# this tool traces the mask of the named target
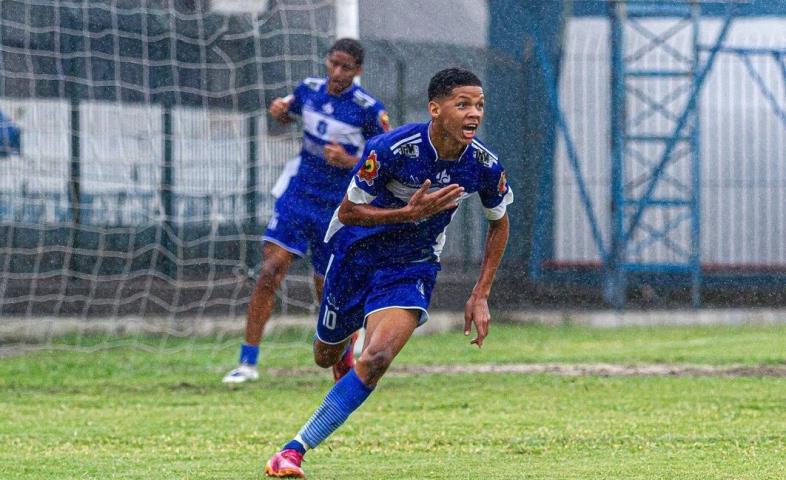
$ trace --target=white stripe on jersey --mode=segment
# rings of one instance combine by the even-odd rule
[[[406,147],[410,145],[414,145],[421,144],[423,140],[419,139],[413,141],[405,143],[396,148],[393,152],[400,155],[405,146]],[[410,155],[414,157],[416,157],[418,152],[413,150],[413,154],[407,154]]]
[[[322,78],[309,77],[303,80],[303,83],[308,86],[311,90],[318,91],[322,85],[326,83],[326,79]]]
[[[392,151],[396,150],[398,147],[405,143],[408,143],[414,140],[420,140],[417,142],[411,142],[414,143],[420,143],[420,141],[422,141],[420,132],[415,134],[401,140],[391,146],[390,149]]]
[[[281,197],[288,187],[290,181],[297,173],[299,169],[301,161],[301,156],[299,155],[286,162],[285,166],[276,182],[270,192],[273,197],[277,199]]]
[[[377,100],[370,96],[359,90],[355,90],[354,95],[356,102],[357,103],[366,108],[373,106]]]
[[[385,186],[395,197],[404,202],[409,202],[410,199],[420,187],[412,187],[402,183],[392,178]],[[442,185],[433,185],[428,189],[428,193],[432,193],[444,187]],[[459,197],[458,202],[459,202],[473,194],[470,193],[464,193]]]
[[[350,182],[350,183],[347,189],[347,197],[352,203],[357,204],[370,204],[376,197],[370,194],[356,185],[354,177]]]
[[[492,159],[492,164],[498,162],[498,157],[490,151],[485,147],[475,140],[473,138],[472,142],[472,146],[479,150],[480,150],[488,154]]]
[[[488,220],[498,220],[502,218],[505,214],[507,205],[513,202],[513,193],[511,188],[508,188],[508,191],[503,198],[501,203],[495,207],[491,208],[487,208],[483,207],[485,215]]]
[[[363,190],[356,185],[354,178],[350,180],[347,190],[347,197],[352,203],[359,204],[370,204],[376,197]],[[336,232],[338,232],[343,226],[343,225],[338,218],[339,205],[334,212],[324,238],[324,242],[328,242]]]
[[[404,202],[408,202],[413,195],[415,194],[419,187],[412,187],[404,184],[392,178],[385,186],[395,197]],[[439,189],[439,186],[433,186],[429,188],[429,193],[433,192]]]
[[[446,238],[447,224],[445,228],[437,237],[435,243],[432,248],[437,261],[440,261],[440,256],[446,242]],[[451,214],[451,219],[448,225],[450,224],[458,211],[458,208]]]
[[[343,122],[312,109],[303,109],[303,123],[304,131],[313,136],[327,142],[334,140],[339,143],[351,145],[361,148],[365,143],[361,127],[356,126]],[[320,133],[318,129],[320,124],[324,122],[325,126],[324,133]]]

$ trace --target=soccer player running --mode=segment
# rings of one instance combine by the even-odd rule
[[[332,214],[341,201],[362,147],[365,141],[388,130],[388,117],[383,105],[352,80],[363,72],[364,49],[358,41],[346,38],[337,40],[329,50],[326,61],[327,78],[307,78],[299,84],[292,95],[274,99],[269,108],[270,115],[281,123],[290,123],[294,114],[302,117],[303,143],[298,159],[287,167],[297,170],[289,177],[286,173],[281,177],[285,185],[279,187],[284,192],[279,197],[263,237],[263,261],[247,312],[245,342],[241,346],[239,366],[222,378],[224,383],[240,383],[258,379],[257,366],[261,337],[274,305],[275,293],[295,256],[303,258],[310,247],[316,293],[321,299],[324,273],[327,265],[328,253],[323,239]],[[352,346],[348,345],[344,356],[334,363],[334,377],[338,378],[349,370],[353,364]]]
[[[471,194],[478,193],[489,223],[479,277],[465,306],[464,334],[469,335],[474,322],[477,336],[470,342],[481,347],[488,332],[490,318],[488,300],[493,280],[507,243],[509,228],[506,206],[512,202],[513,195],[498,157],[474,136],[484,116],[484,96],[481,81],[470,71],[453,68],[435,73],[428,88],[430,123],[406,125],[368,142],[345,196],[332,220],[326,236],[332,248],[318,320],[314,353],[317,364],[328,366],[338,359],[351,335],[365,324],[366,333],[364,346],[354,368],[336,383],[299,433],[266,463],[265,472],[267,476],[305,478],[301,463],[306,451],[317,446],[338,428],[368,397],[416,328],[427,321],[429,301],[439,268],[439,255],[445,240],[445,231],[459,202]]]

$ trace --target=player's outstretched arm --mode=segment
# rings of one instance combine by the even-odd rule
[[[370,226],[386,224],[415,222],[429,217],[446,210],[456,208],[458,200],[464,194],[464,188],[457,184],[452,184],[439,189],[431,193],[427,192],[432,183],[427,179],[411,198],[406,206],[396,209],[381,208],[366,204],[357,204],[350,201],[346,196],[339,207],[338,218],[345,225],[357,225]]]
[[[488,299],[496,272],[499,266],[505,249],[509,234],[509,220],[506,213],[502,218],[490,221],[485,244],[484,254],[481,266],[479,277],[465,306],[465,316],[464,335],[470,335],[471,327],[474,322],[477,335],[471,342],[481,348],[489,330],[490,314],[488,304]]]

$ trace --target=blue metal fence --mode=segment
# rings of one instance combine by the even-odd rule
[[[698,19],[697,32],[677,36],[679,18],[637,19],[638,25],[613,35],[612,23],[606,18],[573,19],[566,32],[565,57],[559,88],[552,91],[565,121],[557,124],[562,132],[557,152],[553,184],[545,182],[546,188],[556,188],[554,205],[541,205],[537,212],[544,217],[553,207],[555,223],[554,256],[536,255],[546,249],[539,234],[534,235],[533,271],[537,276],[544,266],[550,270],[593,269],[609,279],[612,271],[624,277],[631,272],[673,274],[683,269],[689,275],[673,285],[697,284],[701,272],[726,274],[726,281],[736,278],[744,286],[756,272],[769,275],[786,269],[782,236],[786,223],[782,207],[786,184],[783,180],[783,153],[786,149],[786,125],[783,112],[786,107],[786,79],[783,60],[786,49],[786,22],[783,18],[711,19]],[[691,82],[680,81],[673,73],[686,59],[691,69],[691,43],[695,43],[696,69]],[[641,59],[648,43],[658,55],[643,67],[631,63]],[[626,40],[621,32],[639,41],[615,52]],[[612,286],[618,295],[624,291],[624,283]],[[688,52],[676,60],[675,52]],[[548,224],[539,218],[535,226]]]

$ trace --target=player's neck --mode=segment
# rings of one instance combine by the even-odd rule
[[[342,90],[336,91],[337,89],[332,89],[330,85],[330,82],[328,80],[328,86],[326,90],[328,94],[332,96],[339,97],[346,93],[353,88],[355,84],[354,82]]]
[[[438,159],[443,160],[457,160],[466,148],[466,145],[456,141],[449,133],[441,129],[432,121],[428,130],[429,139],[436,151]]]

